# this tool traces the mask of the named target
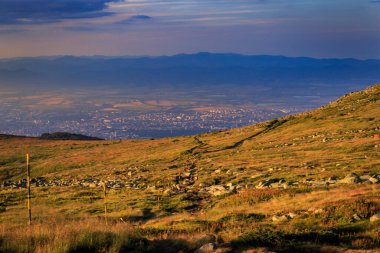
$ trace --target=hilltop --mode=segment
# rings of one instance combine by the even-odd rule
[[[52,133],[46,133],[42,134],[39,138],[47,140],[103,140],[101,139],[96,137],[88,136],[80,134],[76,134],[64,132],[56,132]]]
[[[19,228],[25,220],[23,205],[25,168],[24,155],[28,151],[31,155],[34,199],[37,220],[45,227],[44,219],[51,216],[61,220],[69,219],[72,225],[86,218],[102,216],[101,181],[105,181],[109,189],[109,211],[108,218],[113,225],[112,234],[114,248],[124,224],[136,226],[139,232],[127,230],[151,248],[164,246],[156,241],[162,237],[162,243],[171,249],[190,251],[209,242],[220,249],[239,250],[248,247],[267,247],[271,249],[292,250],[310,247],[317,251],[337,252],[348,248],[379,249],[378,225],[373,218],[380,213],[379,188],[380,163],[379,140],[375,140],[373,136],[380,133],[380,83],[362,91],[351,93],[323,107],[309,112],[275,119],[246,127],[192,136],[147,140],[102,141],[46,140],[31,138],[0,138],[0,179],[2,183],[1,200],[4,208],[1,219],[3,223]],[[110,233],[106,226],[95,230],[80,223],[85,227],[86,233]],[[47,245],[37,247],[54,247],[54,241]],[[13,236],[3,232],[3,238]],[[72,238],[71,244],[81,243]],[[83,233],[72,228],[73,233]]]

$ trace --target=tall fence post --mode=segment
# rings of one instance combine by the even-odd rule
[[[32,218],[31,215],[31,197],[30,180],[31,182],[30,175],[30,166],[29,164],[30,156],[28,152],[26,155],[27,174],[27,192],[28,190],[27,197],[27,201],[28,213],[28,217],[29,219],[28,224],[31,225]]]
[[[103,185],[104,201],[104,212],[105,224],[108,225],[107,218],[107,197],[106,184],[104,181],[103,184],[101,185]]]

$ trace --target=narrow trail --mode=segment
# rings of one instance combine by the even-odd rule
[[[287,122],[289,120],[280,120],[275,119],[266,126],[266,128],[258,132],[240,140],[236,142],[231,145],[215,150],[208,150],[205,148],[209,145],[208,144],[204,142],[196,136],[193,137],[197,145],[189,149],[182,153],[192,156],[198,156],[193,158],[197,159],[200,159],[203,154],[212,153],[218,152],[224,150],[229,150],[237,148],[241,146],[247,141],[252,140],[252,139],[261,135],[269,132],[277,128]]]
[[[229,146],[216,150],[211,151],[207,151],[204,153],[212,153],[224,150],[228,150],[237,148],[241,146],[247,141],[251,140],[256,137],[269,132],[277,128],[287,122],[287,120],[284,120],[280,121],[276,120],[272,122],[265,128],[265,129],[247,137]]]

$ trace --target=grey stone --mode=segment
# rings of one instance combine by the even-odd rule
[[[197,253],[211,253],[215,251],[216,247],[217,246],[213,243],[208,243],[202,246],[194,252]]]

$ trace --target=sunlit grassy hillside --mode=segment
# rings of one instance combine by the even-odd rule
[[[380,171],[380,140],[373,139],[375,134],[380,134],[380,83],[365,90],[347,95],[332,103],[314,111],[272,120],[248,127],[194,136],[147,140],[95,141],[56,141],[20,137],[0,136],[0,180],[4,186],[0,190],[1,226],[0,242],[2,251],[23,250],[74,252],[81,249],[90,251],[126,251],[130,247],[149,252],[161,250],[176,252],[180,250],[191,252],[209,242],[221,252],[236,251],[251,248],[266,247],[272,250],[295,250],[336,252],[346,249],[361,249],[374,250],[380,248],[380,223],[369,219],[380,213],[380,188],[378,183]],[[31,233],[25,234],[27,215],[25,204],[26,190],[18,180],[25,178],[25,152],[31,153],[31,169],[33,178],[42,177],[32,188],[33,223]],[[108,225],[104,225],[101,181],[107,182],[108,190]]]

